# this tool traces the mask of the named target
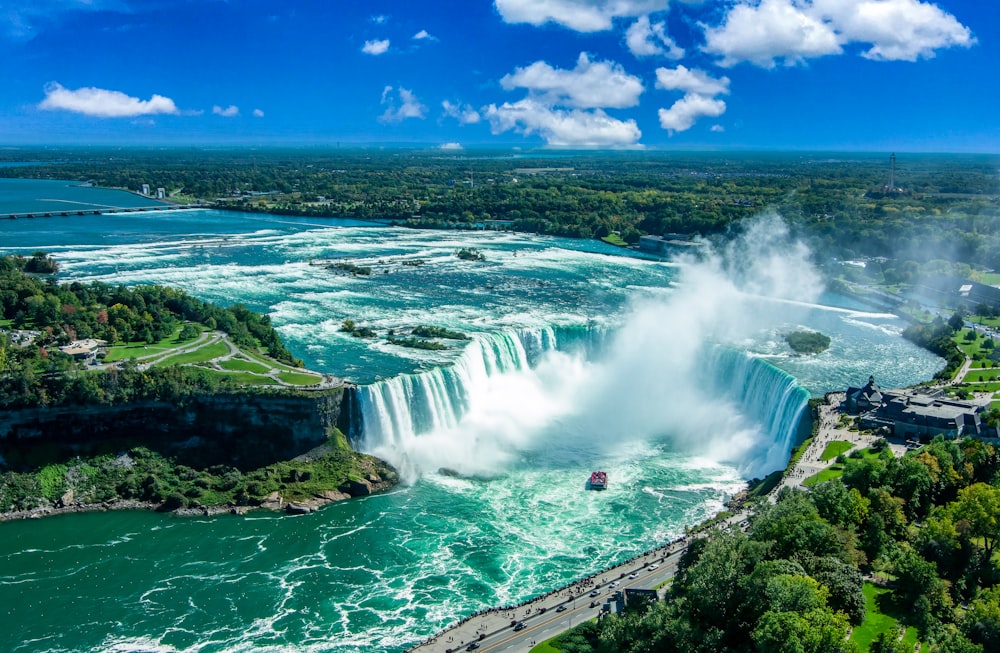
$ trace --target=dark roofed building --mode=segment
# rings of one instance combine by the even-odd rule
[[[888,428],[896,437],[908,439],[930,439],[939,434],[951,438],[969,436],[996,438],[996,429],[981,422],[981,415],[986,409],[986,405],[949,398],[942,390],[919,389],[910,391],[900,390],[896,391],[882,390],[871,375],[868,383],[862,388],[848,388],[845,402],[848,412],[861,415],[861,428]]]
[[[846,394],[846,406],[848,413],[853,414],[863,413],[874,409],[882,405],[884,400],[881,389],[875,381],[874,375],[871,375],[867,384],[861,388],[848,388]]]

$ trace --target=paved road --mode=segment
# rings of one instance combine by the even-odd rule
[[[464,651],[471,641],[479,642],[480,651],[494,653],[502,652],[527,651],[536,643],[551,638],[583,621],[597,616],[605,603],[616,591],[628,588],[651,589],[665,582],[674,576],[684,545],[679,542],[645,555],[517,607],[494,611],[471,618],[441,633],[436,637],[411,649],[415,653],[445,653],[449,651]],[[525,629],[514,632],[513,623],[524,622]],[[637,576],[633,580],[627,577],[633,573]],[[591,596],[592,591],[598,591],[597,596]],[[566,607],[562,612],[558,611],[560,606]],[[597,600],[598,606],[590,606]]]

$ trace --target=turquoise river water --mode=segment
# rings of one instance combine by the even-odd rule
[[[254,512],[247,517],[185,518],[142,512],[93,513],[0,524],[0,651],[402,651],[456,620],[488,606],[518,602],[663,543],[719,508],[748,479],[784,465],[806,397],[863,382],[873,372],[884,386],[899,386],[929,378],[942,362],[901,339],[898,319],[823,293],[802,249],[787,241],[778,222],[765,219],[747,237],[697,263],[646,259],[598,242],[509,234],[415,231],[357,223],[203,211],[6,221],[0,228],[0,253],[48,250],[61,262],[60,280],[170,284],[217,303],[241,302],[270,316],[290,347],[309,367],[361,383],[355,443],[397,465],[407,481],[395,490],[295,518]],[[403,349],[379,340],[357,340],[337,330],[345,318],[383,333],[429,323],[472,335],[468,345],[438,352]],[[791,357],[780,334],[804,326],[831,335],[832,348],[816,357]],[[331,271],[319,263],[342,258],[373,268],[369,278]],[[609,490],[599,493],[583,491],[592,469],[609,472]],[[478,247],[487,261],[461,261],[453,253],[461,247]]]

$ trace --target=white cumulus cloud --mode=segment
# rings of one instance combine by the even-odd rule
[[[664,90],[677,90],[709,96],[728,94],[730,81],[728,77],[714,78],[702,70],[688,68],[682,65],[672,69],[662,67],[656,69],[656,88]]]
[[[432,36],[427,30],[422,29],[416,33],[412,37],[412,39],[417,40],[436,40],[436,37]]]
[[[718,124],[715,124],[711,126],[710,131],[716,133],[721,133],[725,131],[725,129],[722,125]]]
[[[264,113],[263,111],[258,108],[255,108],[252,113],[254,117],[259,118],[263,118],[265,114]]]
[[[463,146],[457,142],[447,142],[449,143],[444,143],[439,146],[439,149],[444,150],[448,150],[452,151],[463,150]]]
[[[461,124],[474,124],[479,122],[481,118],[477,110],[467,104],[453,103],[445,99],[442,103],[442,108],[446,116],[456,119]]]
[[[660,108],[658,114],[661,126],[670,132],[678,132],[685,131],[691,128],[700,117],[717,117],[723,114],[727,108],[724,101],[693,93],[689,93],[676,102],[668,109]]]
[[[239,115],[239,109],[236,105],[231,105],[225,108],[218,105],[214,105],[212,109],[212,113],[219,116],[226,117],[235,117]]]
[[[968,47],[977,42],[970,30],[959,22],[955,17],[933,4],[916,0],[813,0],[813,11],[835,26],[843,41],[870,44],[870,48],[862,54],[867,58],[878,60],[899,60],[914,61],[920,58],[932,58],[938,49],[956,46]]]
[[[773,68],[780,57],[789,65],[797,64],[808,58],[840,53],[842,49],[838,37],[831,26],[813,16],[793,0],[761,0],[757,2],[736,4],[729,12],[723,25],[705,30],[706,42],[704,49],[709,53],[722,56],[719,64],[726,67],[745,61],[767,68]]]
[[[391,85],[383,88],[381,103],[387,107],[378,120],[387,123],[398,123],[411,118],[424,119],[427,107],[420,103],[416,96],[411,90],[401,87],[394,89]]]
[[[611,29],[613,18],[636,17],[668,9],[669,0],[495,0],[495,7],[504,21],[508,23],[526,23],[538,26],[551,22],[579,32],[597,32]]]
[[[554,68],[544,61],[539,61],[504,76],[499,82],[504,89],[524,88],[541,101],[576,108],[623,108],[637,105],[644,88],[640,79],[626,73],[619,64],[608,61],[592,62],[586,53],[580,53],[576,67],[571,70]]]
[[[609,116],[601,109],[588,110],[574,109],[568,110],[556,108],[531,98],[526,98],[517,102],[486,106],[483,111],[490,123],[492,133],[497,134],[511,130],[525,135],[538,134],[550,145],[569,147],[624,147],[635,146],[642,134],[634,120],[622,121]]]
[[[690,129],[699,118],[706,117],[718,117],[726,111],[726,103],[715,96],[728,94],[730,81],[728,77],[714,78],[704,71],[697,69],[689,69],[681,64],[674,68],[657,68],[656,73],[656,88],[669,91],[683,91],[685,96],[678,100],[668,109],[661,108],[658,113],[661,126],[672,134]]]
[[[626,44],[631,53],[636,57],[657,56],[664,56],[670,59],[679,59],[684,56],[685,50],[677,46],[675,42],[666,34],[666,26],[664,22],[651,23],[648,15],[642,15],[626,30]]]
[[[721,57],[719,64],[726,67],[745,62],[771,69],[780,61],[787,65],[796,65],[810,58],[842,53],[846,45],[857,44],[867,48],[862,54],[871,60],[914,60],[933,57],[938,49],[958,46],[969,47],[977,41],[969,29],[935,4],[918,0],[740,0],[726,15],[722,24],[716,27],[705,26],[705,51]]]
[[[382,40],[369,40],[365,42],[362,48],[362,52],[375,56],[383,54],[389,49],[390,43],[390,39],[386,39]]]
[[[173,100],[167,97],[155,94],[148,100],[141,100],[121,92],[91,87],[80,88],[75,90],[67,89],[58,83],[53,82],[45,86],[45,97],[38,107],[44,110],[63,110],[101,118],[126,117],[161,114],[180,114]]]

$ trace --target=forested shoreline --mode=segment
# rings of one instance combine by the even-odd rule
[[[178,202],[205,201],[219,208],[290,215],[388,220],[415,227],[496,228],[583,238],[617,237],[632,245],[644,234],[710,235],[724,232],[731,224],[769,209],[781,214],[797,234],[831,257],[896,257],[900,260],[885,267],[891,282],[912,281],[930,260],[1000,269],[1000,229],[994,219],[1000,210],[997,156],[899,154],[893,189],[888,189],[888,154],[731,152],[723,153],[638,152],[628,153],[481,152],[455,155],[432,151],[320,150],[147,151],[130,149],[124,157],[121,151],[5,152],[0,160],[35,160],[34,166],[0,168],[0,176],[87,180],[106,187],[136,190],[144,183],[165,187],[169,198]]]
[[[809,491],[783,489],[774,506],[764,501],[756,506],[747,531],[715,532],[711,538],[694,539],[683,556],[666,600],[580,627],[556,641],[562,652],[638,653],[655,651],[848,653],[859,649],[848,636],[866,617],[866,585],[888,588],[879,609],[897,614],[906,628],[915,629],[932,652],[969,653],[997,650],[1000,645],[1000,574],[994,556],[999,535],[1000,488],[996,485],[1000,456],[996,447],[978,440],[950,441],[940,438],[897,459],[886,448],[878,455],[848,459],[841,478],[825,482]],[[898,630],[880,633],[864,651],[912,653],[912,644],[904,644]]]

